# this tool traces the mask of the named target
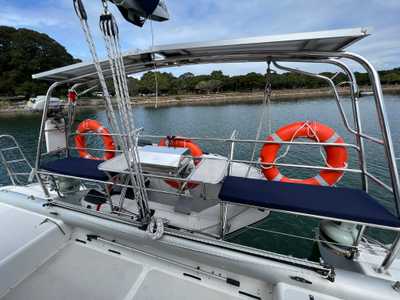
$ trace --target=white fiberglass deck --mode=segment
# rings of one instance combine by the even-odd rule
[[[281,283],[275,286],[270,284],[258,281],[258,288],[252,293],[218,279],[181,268],[146,255],[124,250],[118,247],[108,247],[100,242],[92,244],[83,244],[81,240],[67,243],[67,245],[5,295],[1,300],[19,300],[23,299],[38,300],[68,300],[72,299],[99,300],[119,299],[130,300],[148,299],[153,300],[165,299],[184,300],[188,299],[197,300],[241,299],[308,300],[311,292],[305,289]],[[314,299],[327,300],[340,300],[340,299],[313,292]]]
[[[313,271],[302,269],[275,261],[251,256],[217,247],[209,246],[182,238],[166,235],[160,240],[155,241],[145,234],[130,226],[97,218],[60,208],[44,206],[41,198],[24,195],[22,189],[17,193],[5,188],[0,193],[0,239],[1,243],[0,260],[0,300],[99,299],[127,300],[146,299],[186,299],[197,300],[212,299],[305,300],[313,299],[324,300],[353,299],[365,300],[386,299],[396,299],[397,293],[390,286],[391,281],[364,276],[353,272],[337,270],[334,282]]]
[[[68,299],[147,299],[188,299],[189,295],[191,299],[240,299],[237,291],[224,289],[221,281],[212,279],[201,278],[193,272],[184,273],[184,270],[172,266],[140,254],[130,257],[117,248],[100,248],[86,245],[79,242],[71,242],[5,295],[2,300],[14,300],[29,299],[33,300]]]
[[[122,299],[126,300],[157,299],[192,300],[243,299],[272,299],[276,300],[287,299],[307,299],[311,291],[281,283],[277,285],[242,275],[225,271],[222,266],[206,267],[184,257],[175,260],[154,254],[135,248],[135,245],[126,246],[98,238],[89,238],[86,230],[77,228],[73,230],[64,223],[33,212],[0,203],[0,224],[15,230],[1,230],[0,235],[2,245],[0,255],[0,300],[51,300],[55,299],[64,300],[76,299],[95,300]],[[336,299],[323,296],[314,292],[322,300]],[[212,272],[206,270],[212,268]]]
[[[112,299],[188,299],[189,295],[191,299],[240,299],[239,288],[228,284],[220,278],[208,276],[189,268],[184,268],[180,265],[144,252],[100,240],[87,240],[87,232],[79,229],[72,230],[62,222],[57,221],[36,213],[0,203],[0,221],[3,229],[0,233],[2,245],[0,253],[0,300],[15,300],[28,299],[32,300],[69,299],[101,300]],[[271,286],[265,284],[259,290],[261,296],[268,295],[267,291]],[[14,228],[14,230],[4,230],[4,228]]]

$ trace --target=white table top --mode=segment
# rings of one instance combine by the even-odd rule
[[[186,159],[184,155],[187,155],[189,150],[186,148],[177,148],[148,146],[138,148],[141,166],[145,172],[158,173],[162,171],[170,176],[182,166],[182,159]],[[212,155],[203,155],[201,162],[193,170],[187,178],[188,180],[201,183],[216,184],[220,183],[226,174],[228,166],[228,160],[224,157]],[[124,155],[120,154],[111,159],[101,163],[98,167],[99,170],[111,173],[126,173],[128,169],[126,159]]]
[[[213,156],[203,156],[202,160],[196,167],[193,172],[189,176],[189,180],[197,182],[213,184],[217,184],[221,182],[226,175],[228,166],[228,162],[227,158],[218,156]]]
[[[182,166],[183,160],[188,159],[184,156],[188,154],[188,148],[174,148],[170,147],[148,146],[138,148],[139,158],[141,165],[144,170],[152,171],[156,170],[166,172],[168,173],[176,171]],[[113,158],[104,162],[98,165],[98,169],[102,171],[116,173],[123,173],[128,170],[128,166],[126,158],[123,154],[119,154]]]

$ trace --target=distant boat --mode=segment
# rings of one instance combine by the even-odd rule
[[[38,95],[40,96],[30,98],[27,103],[25,107],[27,110],[42,111],[44,108],[46,96],[42,95]],[[49,108],[52,109],[56,109],[61,107],[63,103],[64,102],[60,99],[56,97],[51,97],[50,99]]]

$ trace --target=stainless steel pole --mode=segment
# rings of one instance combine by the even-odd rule
[[[380,80],[378,72],[376,70],[366,59],[359,55],[347,52],[343,52],[341,56],[355,61],[361,65],[367,71],[371,81],[372,89],[374,93],[375,103],[378,115],[379,123],[381,128],[384,144],[391,180],[395,202],[397,215],[400,216],[400,182],[394,149],[391,133],[383,97],[382,89]]]
[[[43,140],[43,137],[45,129],[45,124],[47,119],[48,109],[52,93],[56,87],[57,87],[63,83],[64,82],[53,82],[55,83],[51,84],[46,94],[45,102],[43,110],[42,118],[41,122],[39,135],[37,148],[34,172],[46,196],[47,197],[51,197],[41,178],[37,171],[40,168],[41,152]]]

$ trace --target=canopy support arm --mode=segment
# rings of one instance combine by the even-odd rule
[[[273,61],[274,66],[282,70],[295,73],[304,75],[316,78],[318,78],[327,82],[332,89],[334,93],[335,99],[340,113],[345,126],[348,131],[353,134],[357,136],[358,135],[364,136],[365,138],[372,139],[376,142],[381,144],[382,142],[377,139],[374,138],[369,136],[365,136],[359,133],[350,126],[342,105],[340,101],[340,97],[338,93],[335,85],[332,79],[322,75],[309,72],[280,65],[275,61]]]
[[[37,148],[36,155],[35,165],[34,169],[34,173],[44,192],[46,197],[49,199],[50,195],[47,188],[43,182],[40,176],[37,172],[40,168],[41,154],[43,139],[44,134],[45,130],[45,124],[47,120],[48,109],[51,97],[54,90],[59,86],[65,82],[61,81],[59,82],[55,82],[51,85],[50,86],[46,94],[46,96],[43,110],[41,123],[40,128]]]
[[[356,62],[362,66],[367,72],[369,76],[371,82],[372,88],[374,95],[375,103],[378,115],[379,122],[383,138],[385,151],[389,169],[395,202],[397,215],[399,218],[400,214],[400,180],[396,160],[393,143],[391,136],[391,132],[385,107],[380,79],[377,71],[366,59],[359,55],[348,52],[343,52],[345,53],[341,53],[341,57],[350,59]]]
[[[344,52],[341,56],[354,61],[361,65],[368,73],[372,87],[376,107],[380,126],[384,142],[384,146],[390,174],[395,202],[397,215],[399,218],[400,212],[400,182],[394,150],[393,141],[392,141],[390,128],[386,112],[381,84],[378,72],[376,70],[366,59],[359,55],[348,52]],[[389,252],[379,269],[379,271],[384,272],[388,270],[396,258],[400,250],[400,234],[399,232]]]

